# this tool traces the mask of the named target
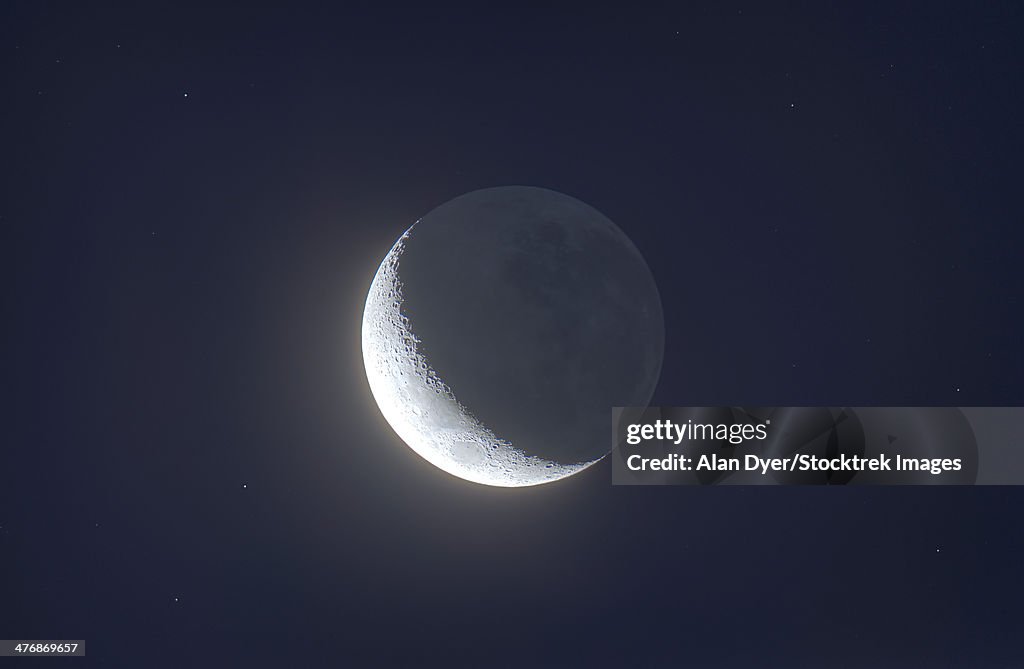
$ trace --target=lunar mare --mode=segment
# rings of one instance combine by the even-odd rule
[[[515,487],[535,485],[563,478],[584,468],[593,462],[562,464],[528,455],[496,435],[478,421],[457,399],[432,368],[419,348],[420,342],[411,329],[409,319],[401,313],[403,299],[399,268],[409,231],[405,232],[389,252],[376,273],[365,304],[362,333],[362,346],[365,366],[372,393],[385,418],[399,436],[418,454],[436,467],[466,480],[494,486]]]
[[[597,462],[611,450],[610,418],[612,406],[646,406],[660,373],[664,341],[664,324],[656,286],[643,258],[622,231],[593,207],[561,193],[540,188],[513,186],[473,191],[437,207],[404,232],[383,259],[369,289],[363,315],[362,340],[364,363],[371,391],[386,420],[409,447],[436,467],[468,481],[503,487],[530,486],[565,478]]]

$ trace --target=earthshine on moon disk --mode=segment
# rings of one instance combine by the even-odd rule
[[[611,450],[611,407],[647,405],[660,372],[664,343],[663,315],[654,279],[639,252],[621,230],[595,209],[569,196],[541,188],[516,186],[481,189],[455,198],[422,217],[397,240],[380,265],[367,295],[362,324],[362,352],[370,388],[386,420],[411,448],[430,463],[458,477],[482,484],[510,487],[537,485],[567,477],[598,461]]]

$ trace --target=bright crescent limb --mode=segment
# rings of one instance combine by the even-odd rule
[[[393,246],[381,264],[370,287],[365,306],[362,325],[362,349],[365,368],[371,391],[384,417],[400,437],[416,452],[433,465],[460,478],[487,485],[507,487],[529,486],[554,481],[576,473],[594,462],[563,464],[528,455],[484,426],[456,398],[452,391],[438,376],[419,349],[419,340],[412,331],[409,320],[402,312],[402,286],[400,278],[400,263],[412,227]]]

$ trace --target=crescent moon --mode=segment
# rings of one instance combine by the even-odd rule
[[[370,287],[365,305],[362,326],[362,349],[365,368],[371,391],[386,420],[407,445],[433,465],[459,478],[486,485],[505,487],[531,486],[562,479],[580,471],[600,459],[570,464],[559,463],[527,454],[483,425],[455,396],[451,389],[431,366],[424,353],[407,317],[403,315],[403,288],[400,278],[400,269],[406,243],[415,224],[400,237],[383,260]]]

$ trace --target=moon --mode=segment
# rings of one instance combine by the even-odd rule
[[[551,482],[573,475],[603,458],[611,449],[611,407],[648,405],[660,373],[664,346],[663,314],[654,278],[639,251],[617,226],[591,206],[561,193],[537,187],[509,186],[475,190],[441,205],[414,223],[393,245],[378,268],[367,295],[362,322],[362,350],[369,387],[385,419],[408,446],[433,465],[461,479],[492,486],[521,487]]]

